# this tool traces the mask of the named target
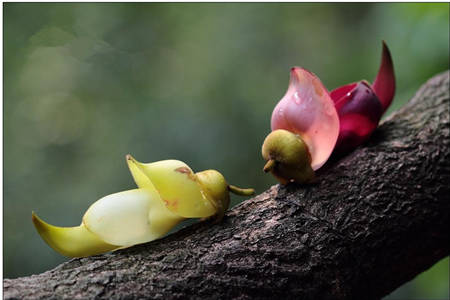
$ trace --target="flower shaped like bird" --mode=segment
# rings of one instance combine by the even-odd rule
[[[167,160],[145,164],[139,162],[127,154],[127,162],[132,175],[139,189],[137,189],[111,194],[100,199],[90,206],[83,217],[81,225],[76,227],[57,227],[46,223],[33,213],[32,220],[38,232],[47,244],[62,255],[72,257],[82,257],[99,254],[113,250],[151,241],[162,237],[176,225],[187,218],[204,218],[216,215],[220,220],[228,208],[230,200],[229,191],[241,195],[253,195],[253,189],[241,189],[228,184],[223,176],[215,170],[208,170],[195,173],[183,162],[176,160]]]
[[[366,81],[348,84],[338,88],[329,93],[316,75],[300,67],[291,68],[290,82],[287,92],[273,110],[271,121],[272,132],[266,137],[262,147],[263,158],[267,161],[264,167],[265,172],[271,172],[283,185],[290,182],[307,183],[314,181],[314,171],[323,166],[333,152],[344,153],[352,150],[367,140],[376,128],[381,117],[392,101],[395,91],[395,81],[392,58],[386,45],[383,41],[383,48],[381,65],[377,76],[372,86]]]

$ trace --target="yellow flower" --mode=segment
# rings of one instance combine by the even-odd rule
[[[253,194],[253,189],[241,189],[227,184],[225,178],[218,172],[213,169],[195,173],[183,162],[176,160],[167,160],[145,164],[139,162],[127,154],[127,162],[132,175],[139,189],[137,189],[111,194],[100,199],[90,206],[83,217],[81,225],[76,227],[56,227],[45,222],[32,212],[32,220],[38,232],[47,244],[63,255],[71,257],[81,257],[99,254],[113,250],[151,241],[162,237],[176,225],[187,218],[204,218],[216,215],[220,220],[229,206],[229,191],[246,196]]]

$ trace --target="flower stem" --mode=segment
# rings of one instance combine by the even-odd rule
[[[254,194],[254,189],[250,188],[245,189],[237,187],[232,185],[228,185],[228,190],[237,195],[246,196],[250,196]]]

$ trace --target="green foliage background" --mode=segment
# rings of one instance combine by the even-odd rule
[[[128,153],[145,162],[174,158],[185,161],[196,171],[212,168],[220,170],[232,184],[252,186],[261,192],[277,182],[271,177],[262,173],[261,143],[270,129],[270,116],[273,108],[287,88],[290,67],[298,64],[315,72],[330,90],[340,85],[363,79],[373,80],[378,68],[382,39],[386,40],[392,52],[398,80],[398,89],[392,111],[404,104],[426,79],[449,68],[449,4],[304,4],[172,3],[109,4],[105,3],[5,3],[4,10],[4,276],[11,278],[45,271],[66,260],[48,247],[35,232],[31,222],[31,210],[35,211],[46,221],[59,226],[77,226],[88,206],[103,195],[135,188],[123,157]],[[448,298],[448,258],[393,294],[389,298]],[[234,205],[243,199],[233,198]]]

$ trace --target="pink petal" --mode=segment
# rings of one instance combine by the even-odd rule
[[[291,69],[291,74],[289,87],[286,93],[276,106],[272,114],[271,126],[272,130],[285,129],[300,135],[307,145],[312,159],[311,165],[314,170],[320,168],[327,160],[331,154],[335,145],[339,132],[339,119],[334,104],[327,91],[317,76],[310,72],[300,67],[295,67]]]
[[[383,40],[383,44],[382,57],[381,64],[377,75],[374,81],[373,85],[373,89],[381,102],[383,109],[383,113],[388,108],[391,103],[395,93],[395,88],[396,84],[393,64],[390,52],[387,46]]]

